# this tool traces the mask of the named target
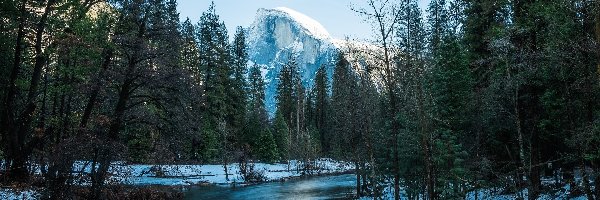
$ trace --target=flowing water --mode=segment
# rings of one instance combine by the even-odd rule
[[[297,200],[310,199],[345,199],[352,196],[356,182],[355,175],[350,174],[345,175],[327,176],[297,179],[285,182],[274,182],[249,186],[243,187],[203,186],[193,187],[185,192],[185,199],[196,199],[200,200],[205,199],[225,200],[232,199],[258,199],[262,200],[275,199],[293,199]]]

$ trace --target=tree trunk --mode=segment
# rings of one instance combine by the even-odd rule
[[[128,64],[125,75],[125,79],[120,89],[119,94],[118,100],[115,108],[113,118],[110,126],[108,135],[109,139],[114,140],[118,140],[118,135],[122,125],[124,116],[126,109],[131,93],[131,89],[134,83],[133,72],[135,71],[136,63],[137,56],[133,56],[133,57],[129,59]]]
[[[46,5],[44,12],[39,22],[36,27],[35,50],[36,57],[28,95],[25,110],[21,114],[16,124],[13,124],[15,128],[11,130],[9,128],[9,137],[12,142],[9,152],[11,152],[8,159],[12,161],[9,170],[13,180],[27,181],[28,177],[28,173],[26,164],[32,149],[26,145],[26,140],[30,134],[31,123],[33,119],[36,108],[36,95],[41,77],[42,69],[46,62],[46,58],[42,49],[43,35],[49,13],[55,0],[49,0]],[[18,66],[16,70],[18,71]]]
[[[366,161],[365,161],[361,162],[361,164],[362,174],[361,172],[362,179],[361,177],[362,181],[361,191],[363,195],[366,194],[368,194],[369,190],[368,192],[368,174],[366,165]]]
[[[537,131],[533,130],[531,134],[532,134],[530,154],[529,173],[530,186],[529,191],[529,196],[528,194],[529,199],[534,200],[539,196],[540,190],[541,181],[540,174],[540,168],[539,164],[540,162],[539,147],[539,143],[540,137],[539,139]]]
[[[102,80],[106,71],[107,71],[108,67],[110,64],[113,53],[111,49],[105,49],[103,52],[103,62],[99,73],[97,78],[95,79],[95,83],[90,94],[90,96],[87,103],[85,108],[84,109],[84,113],[81,120],[80,125],[81,129],[86,127],[90,117],[91,113],[96,102],[99,94],[100,89],[102,85]]]
[[[301,141],[299,140],[300,138],[300,97],[297,97],[296,102],[297,100],[296,115],[296,128],[295,141]],[[300,148],[302,147],[297,144],[299,143],[296,143],[294,150],[295,157],[299,156],[300,151],[299,153]],[[298,88],[296,84],[296,89],[299,90],[299,86]],[[300,145],[302,145],[301,143]]]
[[[227,164],[226,159],[223,164],[224,172],[225,173],[226,181],[229,181],[228,166],[227,168],[228,162]]]
[[[513,85],[511,87],[515,87],[512,101],[514,105],[513,108],[515,121],[515,125],[517,133],[517,137],[519,153],[519,158],[520,166],[517,166],[518,171],[516,179],[514,180],[518,181],[519,190],[523,185],[523,176],[526,175],[526,166],[525,155],[524,140],[522,126],[521,121],[521,117],[519,103],[519,86]],[[509,68],[507,68],[507,73],[510,83],[508,84],[512,84],[512,79],[511,72]]]
[[[103,140],[111,145],[112,145],[119,140],[119,132],[122,127],[127,106],[134,84],[135,79],[134,74],[136,66],[139,61],[139,53],[136,49],[128,59],[127,67],[125,73],[125,77],[118,94],[118,99],[113,114],[108,130],[108,135],[98,135],[97,137],[105,139]],[[96,151],[97,155],[96,156],[99,166],[98,170],[92,175],[91,198],[93,199],[97,199],[101,198],[101,189],[103,188],[108,170],[113,158],[112,154],[115,153],[109,148],[104,148],[102,147]],[[138,35],[140,38],[143,34],[143,29],[140,29]]]
[[[114,112],[113,118],[110,124],[107,135],[102,135],[96,136],[104,139],[104,141],[112,145],[114,141],[118,141],[119,137],[119,132],[123,122],[123,118],[126,110],[126,106],[130,96],[130,91],[133,84],[133,80],[131,76],[136,64],[131,58],[129,61],[125,80],[119,91],[119,97]],[[96,157],[97,159],[92,166],[99,164],[98,170],[95,170],[95,173],[92,173],[91,199],[101,199],[101,191],[104,186],[104,184],[112,158],[112,153],[110,148],[105,148],[101,147],[96,150]]]
[[[422,144],[424,156],[426,175],[427,195],[428,199],[433,200],[437,199],[435,192],[435,178],[433,158],[431,146],[431,137],[427,134],[429,134],[429,129],[428,120],[424,109],[424,101],[425,101],[423,93],[423,89],[420,83],[417,89],[418,97],[419,117],[422,141]]]
[[[94,162],[92,162],[91,185],[90,191],[91,193],[89,198],[95,200],[103,199],[102,196],[102,189],[104,188],[104,184],[112,158],[110,149],[108,148],[101,147],[98,149],[96,149]],[[97,167],[95,166],[100,165]],[[93,170],[96,169],[98,170]]]
[[[223,121],[219,123],[219,132],[221,133],[222,137],[223,146],[222,159],[223,166],[225,175],[226,181],[229,181],[229,172],[228,167],[229,157],[228,152],[229,154],[229,144],[227,140],[228,139],[227,136],[228,134],[225,121]]]
[[[393,160],[394,182],[394,200],[400,200],[400,181],[399,152],[398,139],[400,126],[398,120],[395,119],[397,111],[397,102],[396,96],[394,92],[395,83],[390,80],[393,79],[390,74],[387,81],[388,96],[390,103],[390,109],[391,109],[389,118],[392,122],[392,139],[393,145],[392,143],[393,149],[392,151],[393,155]],[[386,58],[387,67],[386,68],[387,73],[391,73],[391,65],[387,59],[388,55],[386,47],[384,50]]]
[[[600,164],[600,163],[595,163],[597,164],[592,166],[594,166],[594,175],[595,173],[594,179],[594,183],[595,195],[596,199],[600,199],[600,166],[597,165]],[[597,44],[600,44],[600,12],[596,12],[595,24],[595,28],[596,40]],[[597,75],[600,75],[600,50],[597,50],[597,61],[596,59],[597,65]],[[594,108],[589,108],[591,113],[591,110]],[[600,8],[600,6],[597,5],[597,8]]]
[[[595,24],[595,28],[596,40],[597,44],[600,44],[600,13],[596,13]],[[597,50],[597,55],[598,53],[597,60],[597,72],[600,76],[600,50]],[[600,7],[600,6],[596,6],[599,7]]]
[[[581,174],[582,180],[582,184],[584,192],[585,193],[587,198],[591,200],[594,200],[594,197],[592,191],[590,187],[589,178],[589,176],[587,172],[586,167],[583,160],[581,160],[580,163]]]
[[[17,80],[21,63],[21,55],[24,47],[23,40],[25,36],[25,27],[27,14],[26,7],[26,0],[22,0],[20,7],[20,13],[18,29],[14,54],[13,64],[8,84],[8,89],[2,106],[1,123],[0,129],[2,138],[5,140],[5,151],[7,158],[5,166],[6,165],[8,169],[12,164],[10,163],[12,159],[18,152],[15,148],[16,138],[13,133],[15,128],[14,117],[14,102],[17,89],[16,80]],[[5,177],[12,177],[11,171],[8,171]]]
[[[374,153],[372,140],[371,139],[371,123],[370,119],[367,123],[366,131],[364,132],[367,134],[363,134],[363,135],[366,145],[365,145],[368,152],[369,158],[369,163],[371,182],[371,190],[370,192],[374,195],[372,196],[377,196],[380,194],[377,194],[375,176],[376,174]],[[363,163],[363,170],[366,169],[366,165],[367,164]],[[367,184],[365,184],[363,189],[368,187],[368,181]],[[367,172],[365,172],[365,179],[368,177]]]
[[[598,168],[596,166],[593,172],[595,174],[594,179],[594,191],[596,200],[600,199],[600,172],[598,172]]]
[[[356,163],[355,161],[355,165],[356,183],[356,189],[357,197],[361,197],[362,196],[361,191],[362,191],[361,186],[361,171],[360,166],[357,159]]]

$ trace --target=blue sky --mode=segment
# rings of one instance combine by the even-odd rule
[[[363,19],[350,9],[351,5],[358,7],[365,7],[365,0],[215,0],[216,10],[220,17],[225,23],[231,35],[236,26],[248,27],[254,20],[256,12],[259,8],[273,8],[282,6],[290,8],[306,15],[314,19],[322,24],[334,38],[344,39],[347,36],[354,39],[370,39],[372,35],[371,26],[363,21]],[[202,12],[208,9],[212,0],[178,0],[178,9],[180,13],[180,17],[182,21],[188,16],[193,23],[197,22]],[[430,0],[419,0],[420,7],[424,9]]]

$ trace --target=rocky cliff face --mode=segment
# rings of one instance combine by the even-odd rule
[[[262,74],[266,84],[266,101],[267,109],[272,116],[276,109],[276,100],[275,98],[278,81],[279,72],[282,66],[289,61],[290,56],[295,56],[298,64],[303,84],[307,88],[312,87],[314,78],[317,70],[321,65],[325,65],[330,78],[335,61],[334,61],[338,48],[335,41],[323,27],[323,26],[316,21],[302,14],[288,8],[281,7],[272,9],[259,9],[255,21],[249,28],[249,37],[248,41],[249,49],[249,55],[252,62],[261,66]]]

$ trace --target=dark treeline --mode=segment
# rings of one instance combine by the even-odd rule
[[[358,195],[379,195],[382,191],[381,185],[393,185],[396,200],[402,194],[411,199],[463,199],[468,192],[484,188],[500,188],[505,192],[524,197],[520,191],[528,189],[527,199],[536,199],[541,193],[550,194],[569,183],[572,196],[584,196],[590,199],[600,199],[600,189],[595,182],[600,179],[600,147],[597,142],[600,137],[600,19],[598,2],[586,0],[520,0],[516,1],[432,0],[424,14],[419,8],[416,0],[395,1],[369,0],[366,7],[351,8],[372,25],[378,50],[374,56],[377,62],[354,74],[348,74],[346,69],[337,69],[345,63],[339,62],[334,75],[332,97],[334,132],[343,136],[351,147],[345,153],[359,152],[353,154],[357,165]],[[378,93],[372,92],[364,77],[378,83]],[[554,180],[554,184],[542,184],[542,177]]]
[[[369,0],[366,7],[353,9],[375,28],[375,48],[348,45],[331,65],[319,67],[311,88],[304,88],[294,54],[282,67],[277,88],[277,112],[270,118],[265,108],[265,87],[260,66],[249,66],[245,30],[239,26],[231,39],[213,4],[197,21],[180,20],[175,0],[16,0],[0,2],[0,83],[1,182],[6,183],[34,183],[44,188],[43,198],[64,199],[73,195],[73,164],[80,160],[90,161],[93,170],[87,176],[90,183],[85,198],[105,200],[109,166],[115,161],[138,163],[235,163],[246,164],[253,161],[282,162],[291,159],[304,161],[304,169],[310,169],[315,158],[326,156],[355,163],[358,196],[381,196],[390,185],[397,200],[401,193],[411,199],[462,199],[469,192],[484,188],[502,188],[512,194],[528,188],[529,200],[570,184],[574,196],[584,195],[589,199],[600,198],[600,187],[593,187],[600,174],[600,19],[598,2],[591,0],[522,0],[516,1],[432,0],[425,15],[414,0],[397,1]],[[543,176],[556,179],[554,186],[541,184]],[[333,80],[328,79],[327,70],[333,67]],[[40,166],[40,175],[34,175],[35,166]]]

